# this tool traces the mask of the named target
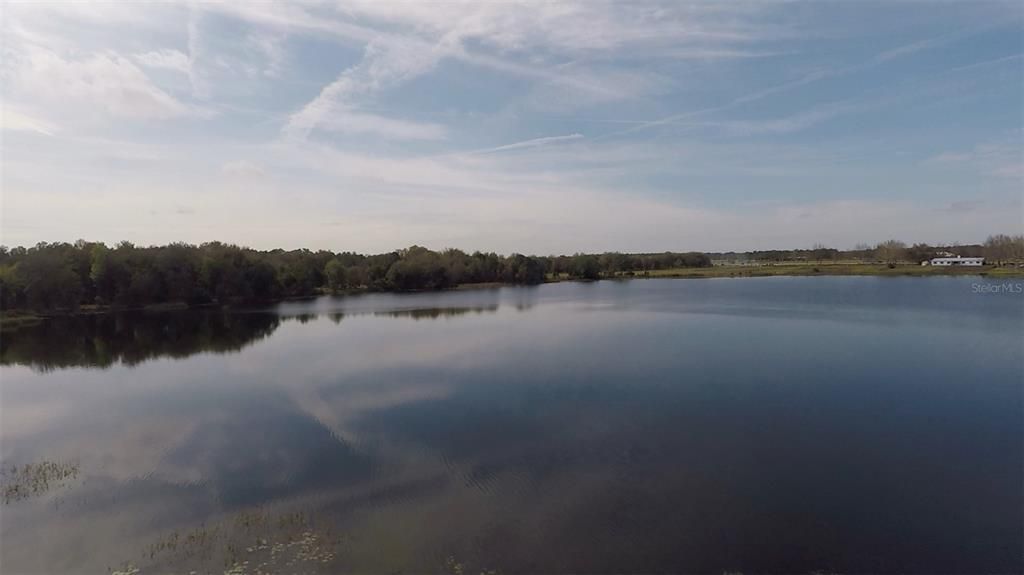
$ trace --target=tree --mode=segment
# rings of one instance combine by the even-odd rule
[[[984,253],[987,258],[994,261],[997,265],[1001,265],[1005,262],[1011,260],[1019,260],[1024,258],[1024,235],[1011,236],[1003,234],[999,234],[988,237],[984,245]]]
[[[827,247],[820,243],[816,243],[811,250],[811,255],[813,259],[818,261],[829,260],[834,260],[838,254],[838,250]]]
[[[461,250],[450,248],[441,253],[441,257],[442,263],[448,271],[449,281],[454,285],[466,282],[468,269],[470,260],[470,256]]]
[[[524,284],[538,284],[543,283],[545,276],[545,268],[541,263],[535,259],[519,254],[513,254],[506,259],[503,276],[504,281],[511,283]]]
[[[470,257],[465,272],[465,277],[466,281],[472,283],[493,282],[500,281],[500,277],[502,266],[501,258],[496,253],[482,253],[478,251],[473,253]]]
[[[0,265],[0,309],[16,309],[24,306],[24,292],[15,265]]]
[[[578,254],[573,257],[571,271],[573,277],[585,279],[598,279],[600,276],[600,264],[598,259],[594,255]]]
[[[96,303],[114,306],[144,306],[169,302],[225,304],[274,300],[281,297],[311,295],[324,288],[335,293],[346,289],[387,290],[420,290],[441,289],[465,283],[496,282],[535,284],[543,282],[549,273],[589,279],[640,269],[711,266],[709,255],[697,252],[644,254],[607,253],[541,257],[513,254],[506,257],[492,252],[467,253],[454,247],[438,252],[420,246],[374,255],[362,255],[350,252],[311,251],[306,249],[259,251],[219,242],[194,245],[175,243],[163,246],[141,247],[125,241],[112,246],[80,240],[74,243],[41,243],[30,248],[0,246],[0,309],[70,310],[79,305]]]
[[[337,293],[343,290],[347,287],[347,279],[345,267],[338,259],[332,259],[325,265],[324,274],[328,289],[333,293]]]
[[[17,284],[21,286],[27,307],[40,311],[49,311],[63,309],[77,309],[81,301],[82,288],[79,277],[74,271],[70,263],[64,259],[60,253],[59,246],[55,244],[50,245],[40,244],[34,251],[29,253],[16,267]]]
[[[117,254],[108,248],[103,243],[94,245],[90,251],[91,261],[89,277],[94,287],[95,296],[98,303],[110,304],[116,301],[120,292],[126,291],[130,276],[126,269],[121,265]]]
[[[252,298],[259,301],[268,301],[280,297],[281,293],[281,288],[276,275],[275,270],[271,264],[263,258],[252,258],[256,261],[252,261],[246,270],[244,275],[246,283],[250,286],[250,293]]]
[[[601,270],[610,275],[613,275],[619,272],[627,271],[632,269],[630,258],[624,254],[616,252],[607,252],[598,257]]]
[[[418,246],[413,246],[400,252],[400,259],[392,264],[386,273],[386,281],[395,289],[400,291],[447,288],[450,284],[448,273],[437,253]]]
[[[906,256],[910,261],[917,262],[924,262],[936,257],[936,249],[924,243],[918,243],[906,249]]]
[[[1024,234],[1018,234],[1011,237],[1012,241],[1010,248],[1010,258],[1018,263],[1024,261]]]
[[[876,256],[886,263],[893,264],[904,259],[906,255],[906,246],[903,242],[896,240],[887,240],[877,245],[875,249]]]
[[[165,297],[167,301],[192,303],[198,301],[198,258],[194,248],[185,244],[175,243],[155,251],[153,261],[153,270],[159,278],[165,291]]]

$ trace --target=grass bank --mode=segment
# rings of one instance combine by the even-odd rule
[[[84,305],[74,310],[58,310],[43,312],[19,309],[3,311],[0,315],[0,327],[4,331],[10,331],[18,328],[30,326],[52,317],[70,316],[93,315],[127,311],[148,311],[153,312],[183,310],[210,306],[190,306],[184,302],[168,302],[143,306]]]
[[[718,265],[706,268],[678,268],[637,272],[633,277],[646,278],[707,278],[732,277],[810,276],[913,276],[917,277],[938,276],[955,276],[1024,277],[1024,268],[1007,266],[951,267],[924,266],[913,264],[897,264],[891,267],[886,264],[862,263],[844,263],[784,263],[757,265]]]

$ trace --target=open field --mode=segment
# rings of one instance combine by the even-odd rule
[[[915,264],[897,264],[893,267],[883,264],[846,262],[830,263],[783,263],[756,265],[718,265],[708,268],[676,268],[636,272],[634,277],[671,278],[757,277],[776,276],[854,275],[905,276],[984,275],[994,277],[1024,277],[1024,268],[1004,266],[956,267],[945,267],[923,266]]]

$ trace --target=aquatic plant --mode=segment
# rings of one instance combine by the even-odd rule
[[[448,556],[445,561],[444,566],[444,570],[447,575],[466,575],[466,568],[465,564],[459,561],[453,556]],[[479,573],[479,575],[501,575],[500,571],[493,569],[482,569]]]
[[[108,568],[108,572],[112,575],[136,575],[140,572],[139,568],[130,562],[124,562],[121,567],[115,570]]]
[[[79,474],[79,463],[72,463],[44,460],[36,463],[27,463],[20,466],[14,465],[8,467],[0,466],[0,483],[3,493],[3,500],[5,504],[35,496],[41,495],[53,489],[64,486]]]
[[[331,572],[329,567],[337,557],[344,538],[335,534],[330,527],[317,525],[305,512],[270,513],[260,508],[243,512],[211,525],[204,524],[184,532],[174,531],[149,545],[143,553],[143,559],[149,564],[143,565],[143,572],[153,571],[163,573],[222,573],[226,575],[262,575],[274,573],[304,573]]]

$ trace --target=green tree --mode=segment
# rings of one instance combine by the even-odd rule
[[[401,291],[429,289],[440,289],[450,286],[448,272],[437,253],[418,246],[413,246],[400,253],[400,259],[391,265],[386,275],[387,282],[395,289]]]
[[[549,273],[589,279],[640,269],[711,265],[709,256],[700,253],[614,254],[535,257],[516,253],[505,257],[492,252],[467,253],[451,247],[439,253],[420,246],[374,255],[304,250],[283,250],[259,251],[219,242],[205,243],[197,246],[179,243],[143,248],[124,241],[113,247],[81,240],[74,243],[41,243],[30,248],[0,246],[0,306],[4,309],[32,308],[42,310],[69,309],[84,303],[98,303],[116,306],[142,306],[166,302],[205,303],[231,303],[272,300],[284,296],[309,296],[322,289],[413,290],[442,289],[463,283],[496,282],[531,284],[543,282]]]
[[[513,254],[506,259],[504,269],[503,277],[504,281],[511,283],[524,284],[536,284],[543,283],[545,276],[545,267],[536,259],[519,254]]]
[[[24,307],[24,296],[23,287],[18,276],[16,265],[0,265],[0,310],[15,309]]]
[[[49,311],[63,309],[77,309],[80,303],[82,288],[79,276],[75,272],[71,264],[63,258],[57,247],[42,244],[25,256],[16,267],[17,283],[22,287],[26,304],[29,308],[41,311]]]
[[[600,264],[598,258],[592,255],[584,254],[577,254],[572,258],[571,276],[583,279],[598,279],[600,276]]]
[[[339,259],[333,259],[328,261],[325,267],[324,272],[327,287],[333,293],[339,293],[348,287],[346,269]]]

